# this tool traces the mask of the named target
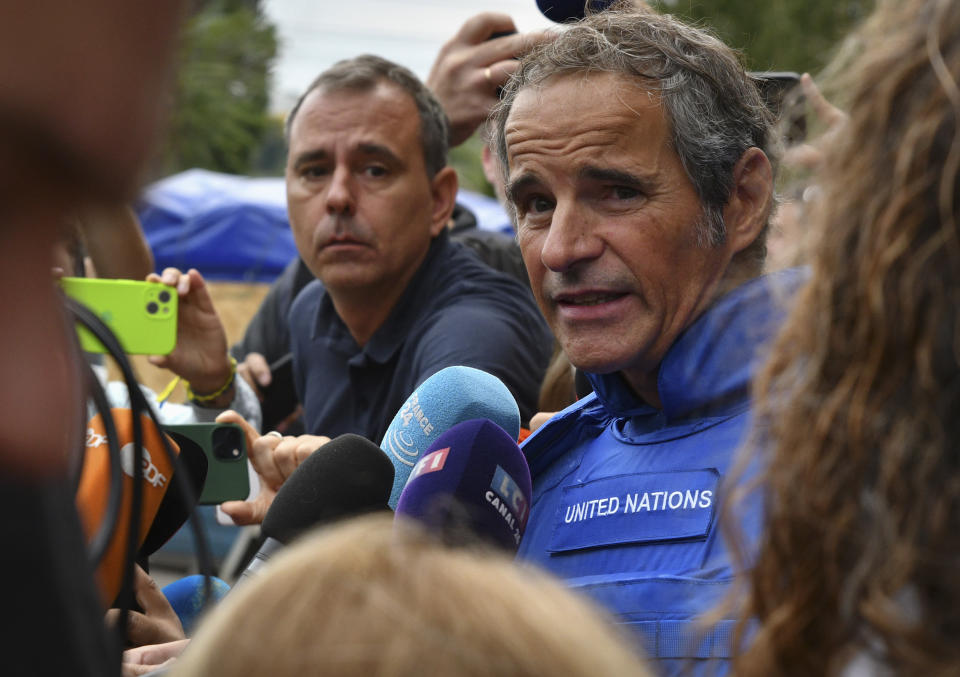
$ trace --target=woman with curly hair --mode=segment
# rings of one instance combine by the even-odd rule
[[[960,674],[960,270],[960,175],[960,3],[949,0],[884,0],[858,33],[858,54],[841,69],[849,119],[828,150],[819,179],[824,194],[813,218],[819,242],[812,261],[812,279],[799,297],[756,385],[759,424],[751,446],[761,451],[765,466],[760,483],[766,506],[766,530],[749,576],[749,592],[740,634],[745,650],[736,663],[738,675]]]

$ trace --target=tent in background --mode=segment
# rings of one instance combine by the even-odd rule
[[[253,282],[272,282],[297,254],[287,217],[284,179],[271,177],[259,178],[222,174],[197,168],[161,180],[148,187],[141,198],[137,211],[155,258],[157,270],[172,267],[183,269],[196,268],[211,280]],[[457,200],[476,214],[479,229],[512,232],[509,219],[497,200],[461,189]]]

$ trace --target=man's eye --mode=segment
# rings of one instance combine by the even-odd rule
[[[326,167],[320,166],[309,166],[301,170],[301,176],[308,179],[315,179],[324,177],[329,173]]]
[[[552,210],[554,205],[552,201],[542,196],[533,196],[526,201],[526,211],[530,214],[540,214]]]
[[[383,177],[387,175],[388,171],[385,167],[378,165],[371,165],[364,168],[364,173],[368,176],[375,178]]]
[[[640,191],[635,188],[624,186],[613,186],[610,190],[612,197],[619,200],[630,200],[640,196]]]

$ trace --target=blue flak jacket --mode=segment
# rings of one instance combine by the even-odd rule
[[[603,605],[632,630],[660,674],[726,674],[735,620],[728,618],[707,629],[695,619],[724,599],[732,578],[732,565],[718,525],[722,481],[735,462],[736,453],[748,430],[750,415],[749,382],[783,320],[794,293],[807,277],[803,271],[791,270],[751,280],[716,301],[671,347],[661,365],[658,384],[663,409],[652,408],[636,397],[619,374],[589,376],[596,391],[552,418],[522,446],[530,464],[534,488],[531,514],[518,557],[539,564]],[[757,537],[761,522],[758,508],[741,507],[743,533],[748,540]]]

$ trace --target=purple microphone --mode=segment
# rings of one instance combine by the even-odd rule
[[[532,492],[530,473],[525,457],[512,437],[496,424],[486,419],[475,419],[454,425],[434,440],[415,466],[397,504],[396,514],[414,518],[427,526],[428,530],[438,532],[447,542],[460,543],[481,540],[493,543],[512,552],[516,552],[526,527]]]

